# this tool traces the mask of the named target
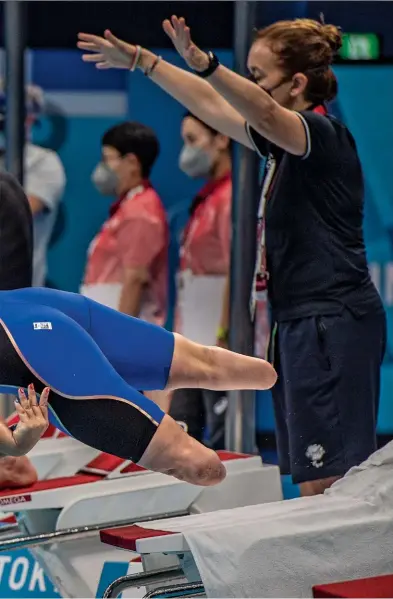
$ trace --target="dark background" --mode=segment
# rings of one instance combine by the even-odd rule
[[[235,2],[229,1],[181,1],[177,2],[135,1],[105,1],[87,0],[49,1],[27,1],[28,46],[32,48],[74,48],[77,31],[86,31],[101,34],[105,28],[110,28],[119,36],[136,43],[147,46],[165,47],[171,45],[161,29],[161,21],[174,13],[187,18],[192,29],[196,42],[203,47],[228,48],[232,46],[232,38]],[[377,32],[382,38],[385,57],[393,58],[393,37],[391,30],[393,19],[393,1],[342,1],[258,1],[260,27],[278,19],[299,17],[319,18],[319,14],[323,11],[326,22],[332,22],[342,27],[346,32]],[[2,21],[4,2],[0,2],[0,23]],[[0,46],[3,42],[3,31],[0,35]]]

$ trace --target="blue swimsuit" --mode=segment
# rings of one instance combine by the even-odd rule
[[[50,386],[50,421],[57,427],[86,444],[111,454],[138,461],[144,453],[164,415],[160,408],[137,390],[163,390],[167,383],[174,350],[174,335],[164,329],[125,315],[77,294],[38,288],[28,288],[12,291],[0,291],[0,392],[10,392],[11,388],[25,387],[32,382],[39,394],[45,386]]]

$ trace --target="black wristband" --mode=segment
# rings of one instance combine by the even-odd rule
[[[199,72],[195,71],[197,75],[203,78],[205,78],[213,74],[220,64],[220,63],[217,57],[213,52],[209,51],[207,55],[208,55],[209,61],[209,66],[203,71]]]

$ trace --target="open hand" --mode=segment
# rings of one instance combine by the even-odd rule
[[[79,49],[88,51],[91,54],[83,54],[82,59],[84,62],[95,63],[97,69],[102,69],[119,68],[130,69],[136,52],[136,46],[127,43],[119,39],[112,34],[110,30],[106,30],[103,37],[85,33],[79,33],[77,46]]]
[[[190,28],[187,26],[184,18],[179,18],[176,16],[172,16],[170,20],[168,19],[163,22],[163,28],[165,32],[171,40],[175,48],[191,69],[198,71],[203,71],[209,67],[209,60],[207,54],[198,48],[191,39]]]
[[[13,437],[20,454],[25,454],[37,443],[49,425],[48,414],[48,404],[49,388],[45,388],[42,393],[38,405],[36,393],[32,384],[28,387],[28,397],[23,389],[18,389],[19,402],[15,400],[15,407],[19,417],[19,421],[13,433]]]

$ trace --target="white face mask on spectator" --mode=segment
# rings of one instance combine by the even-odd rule
[[[117,174],[108,166],[104,162],[100,162],[97,166],[93,172],[91,177],[92,181],[96,188],[102,195],[109,196],[116,196],[118,187],[119,181]]]
[[[205,178],[210,175],[213,165],[213,160],[210,154],[202,148],[192,146],[188,145],[184,145],[179,157],[179,167],[187,176],[194,178]]]

